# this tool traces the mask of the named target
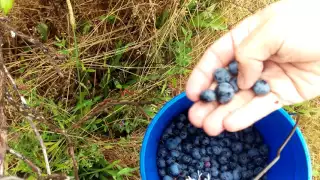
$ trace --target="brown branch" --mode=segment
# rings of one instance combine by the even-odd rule
[[[52,49],[46,46],[37,39],[27,35],[17,30],[9,25],[3,21],[0,24],[1,28],[6,30],[10,32],[10,33],[13,38],[16,36],[17,36],[34,45],[35,46],[40,48],[44,54],[46,54],[48,57],[56,59],[62,59],[66,58],[64,56],[59,54]],[[50,61],[48,62],[52,65],[56,72],[60,77],[64,77],[63,73],[61,71],[55,61]]]
[[[79,177],[78,170],[78,166],[77,162],[75,158],[74,152],[74,148],[73,144],[71,140],[67,135],[66,137],[69,149],[69,153],[72,159],[73,165],[74,177],[75,175],[75,180],[79,180],[80,179]]]
[[[21,154],[17,152],[9,147],[7,147],[7,151],[11,154],[24,161],[27,165],[31,167],[32,170],[36,173],[37,173],[38,176],[41,176],[41,169],[38,167],[32,162],[24,156]]]
[[[7,121],[6,117],[4,113],[4,102],[3,104],[4,96],[4,92],[5,78],[6,80],[2,66],[4,63],[2,48],[3,42],[2,35],[0,35],[0,177],[4,176],[5,168],[4,169],[5,163],[5,159],[7,144]]]
[[[51,174],[53,175],[49,175],[44,177],[37,178],[40,180],[66,180],[70,179],[67,175],[63,174]]]
[[[110,101],[112,100],[108,99],[105,99],[105,100],[95,106],[91,111],[75,124],[72,125],[70,129],[78,128],[82,126],[83,124],[94,116],[98,114],[104,110],[107,106],[124,105],[130,105],[139,106],[147,104],[151,104],[154,102],[148,101],[143,101],[139,102],[129,101],[111,102]]]

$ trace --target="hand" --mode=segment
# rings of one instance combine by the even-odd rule
[[[290,105],[314,98],[320,94],[320,13],[319,9],[320,5],[320,1],[316,0],[284,0],[273,4],[246,19],[229,32],[222,37],[209,47],[193,71],[187,83],[186,92],[189,99],[195,102],[189,111],[189,117],[192,124],[199,128],[203,128],[208,135],[214,136],[219,134],[225,130],[233,132],[238,131],[250,126],[263,117],[285,105]],[[238,84],[240,90],[228,104],[220,105],[216,103],[205,103],[199,102],[199,96],[201,91],[209,88],[213,89],[216,85],[213,81],[213,72],[218,68],[227,66],[234,59],[238,61],[239,65]],[[266,80],[269,84],[271,88],[271,92],[265,96],[257,97],[250,88],[260,78]]]

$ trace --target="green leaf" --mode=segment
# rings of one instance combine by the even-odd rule
[[[209,28],[215,30],[223,30],[227,29],[226,20],[222,17],[221,13],[216,10],[214,5],[208,8],[204,11],[199,14],[198,14],[192,18],[190,24],[195,27],[200,28]]]
[[[44,23],[40,23],[39,25],[38,23],[37,29],[40,34],[43,41],[47,41],[48,37],[48,26]]]
[[[130,173],[135,171],[137,168],[124,168],[120,170],[117,174],[117,176],[126,175],[128,176],[131,175]]]
[[[82,31],[83,36],[84,35],[89,33],[92,27],[92,25],[90,21],[86,21],[84,24]]]
[[[13,6],[14,0],[0,0],[0,4],[1,8],[5,14],[6,16],[12,8]]]
[[[156,23],[156,28],[159,29],[164,25],[167,20],[169,16],[169,12],[168,9],[165,9],[161,15],[157,18]]]

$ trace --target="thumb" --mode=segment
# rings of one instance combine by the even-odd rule
[[[281,36],[283,30],[279,30],[279,27],[281,27],[281,17],[272,17],[272,14],[268,13],[261,13],[260,15],[267,17],[258,17],[264,20],[250,32],[247,37],[243,39],[241,43],[236,47],[235,56],[239,64],[238,85],[240,89],[247,89],[251,88],[254,84],[260,77],[263,70],[263,62],[267,60],[278,52],[282,45],[285,38]]]

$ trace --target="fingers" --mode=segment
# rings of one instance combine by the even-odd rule
[[[282,46],[284,42],[284,38],[283,33],[280,29],[274,27],[281,27],[282,20],[278,19],[282,17],[273,18],[273,14],[269,14],[273,11],[270,6],[255,17],[259,18],[261,23],[256,26],[249,34],[240,44],[237,48],[235,55],[236,58],[239,63],[239,67],[238,84],[240,89],[248,89],[252,87],[255,82],[259,79],[263,70],[263,62],[267,60],[278,52]]]
[[[188,113],[188,116],[191,123],[192,124],[196,127],[198,128],[202,128],[203,126],[203,121],[207,115],[215,109],[218,105],[218,102],[206,103],[200,101],[195,103],[194,104],[190,109]],[[214,88],[218,85],[215,83],[213,83],[210,88],[211,89],[216,89]]]
[[[250,126],[259,120],[263,118],[274,111],[282,107],[282,105],[279,101],[277,96],[273,93],[269,93],[268,95],[260,97],[254,97],[249,103],[238,109],[226,117],[224,121],[223,120],[223,125],[226,130],[231,132],[235,132],[246,128]]]
[[[226,117],[231,113],[239,108],[240,108],[249,102],[254,98],[254,94],[252,91],[248,90],[243,90],[245,91],[241,91],[234,96],[232,100],[228,104],[220,105],[208,115],[206,117],[204,120],[203,124],[203,128],[206,133],[211,136],[215,136],[219,134],[225,129],[223,125],[224,124],[223,122],[225,118]]]
[[[204,54],[200,61],[196,66],[190,76],[186,86],[186,93],[188,98],[193,101],[199,101],[199,96],[201,92],[209,87],[213,81],[213,73],[217,68],[225,66],[233,59],[233,45],[232,38],[230,32],[221,38],[212,45]]]

